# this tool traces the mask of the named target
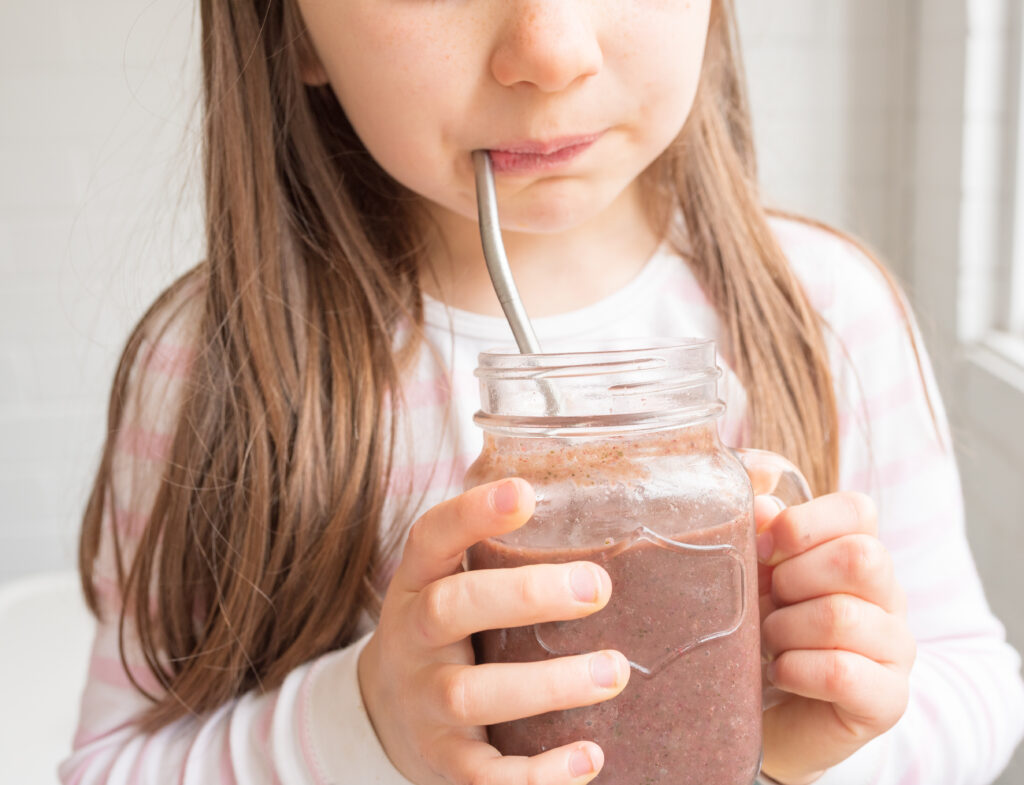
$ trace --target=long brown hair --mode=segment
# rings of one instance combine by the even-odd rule
[[[330,88],[305,87],[300,77],[307,40],[295,4],[287,0],[201,0],[207,259],[151,308],[130,338],[112,387],[108,440],[84,517],[79,556],[84,592],[94,612],[100,613],[93,568],[103,537],[113,537],[120,571],[122,660],[126,619],[135,626],[147,664],[165,690],[138,722],[151,731],[189,712],[204,713],[253,688],[276,688],[297,665],[352,640],[360,613],[376,609],[372,583],[389,544],[382,540],[382,521],[395,439],[388,413],[398,401],[402,370],[418,349],[422,315],[417,199],[384,173],[361,145]],[[837,481],[837,413],[821,325],[771,231],[757,192],[755,159],[730,1],[714,0],[702,79],[691,115],[677,141],[645,175],[659,208],[684,215],[687,257],[724,326],[722,351],[747,389],[752,445],[782,451],[805,472],[817,494],[833,490]],[[116,502],[112,468],[115,443],[123,424],[140,350],[179,293],[191,285],[200,304],[192,364],[162,481],[137,548],[132,554],[102,522]]]

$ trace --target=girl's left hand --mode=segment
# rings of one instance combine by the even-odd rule
[[[760,568],[759,573],[763,649],[768,659],[766,682],[782,691],[782,697],[764,713],[764,773],[787,785],[805,785],[894,725],[906,708],[909,691],[908,680],[917,649],[906,621],[906,597],[894,579],[892,557],[877,538],[877,520],[873,502],[861,493],[833,493],[779,512],[777,502],[767,497],[755,498]]]

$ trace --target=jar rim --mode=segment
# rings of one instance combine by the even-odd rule
[[[555,378],[616,373],[627,367],[638,370],[672,366],[687,369],[695,374],[715,373],[715,341],[705,338],[621,338],[602,341],[556,342],[553,346],[558,348],[538,353],[521,353],[513,346],[501,346],[480,352],[474,375],[481,379],[509,379],[527,375],[531,378]]]
[[[581,417],[514,417],[495,415],[479,410],[472,416],[475,424],[486,432],[499,435],[557,438],[594,438],[601,439],[704,425],[714,421],[724,413],[725,406],[718,400],[707,405],[681,408],[630,416],[612,415]]]
[[[648,337],[636,338],[624,337],[601,340],[588,339],[583,341],[560,340],[547,345],[547,351],[535,353],[522,353],[512,344],[500,345],[480,352],[479,356],[496,358],[580,356],[610,354],[625,355],[648,352],[652,350],[678,349],[691,351],[696,348],[714,344],[714,340],[709,338],[654,338]],[[551,346],[558,347],[558,351],[551,351]]]
[[[703,338],[645,338],[579,342],[565,352],[562,346],[551,347],[544,353],[524,354],[502,348],[479,353],[475,375],[480,382],[481,408],[473,420],[485,430],[512,430],[549,434],[574,428],[601,432],[672,427],[681,421],[698,422],[718,416],[721,411],[715,387],[722,370],[717,366],[714,340]]]

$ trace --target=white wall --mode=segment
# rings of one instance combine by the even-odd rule
[[[908,168],[903,164],[907,110],[904,99],[908,76],[906,39],[909,5],[905,0],[737,0],[765,202],[820,218],[861,237],[882,254],[896,271],[902,274],[905,257],[903,179]]]
[[[180,211],[175,204],[191,157],[184,150],[195,58],[190,46],[193,2],[165,0],[142,4],[128,0],[47,0],[3,0],[0,9],[0,245],[0,580],[73,564],[78,519],[104,435],[106,398],[120,347],[142,308],[171,277],[172,269],[199,258],[196,201],[191,194]]]

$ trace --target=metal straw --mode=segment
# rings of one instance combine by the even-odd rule
[[[489,275],[494,289],[513,334],[521,354],[541,354],[541,349],[523,305],[513,278],[502,241],[492,167],[488,153],[484,150],[477,150],[472,153],[474,165],[479,224],[484,255]],[[556,416],[559,411],[559,401],[549,381],[540,378],[538,381],[545,399],[548,416]]]
[[[473,154],[480,231],[486,264],[493,286],[521,353],[526,354],[540,354],[541,350],[522,303],[509,266],[501,235],[492,167],[488,153],[484,150],[475,150]]]

